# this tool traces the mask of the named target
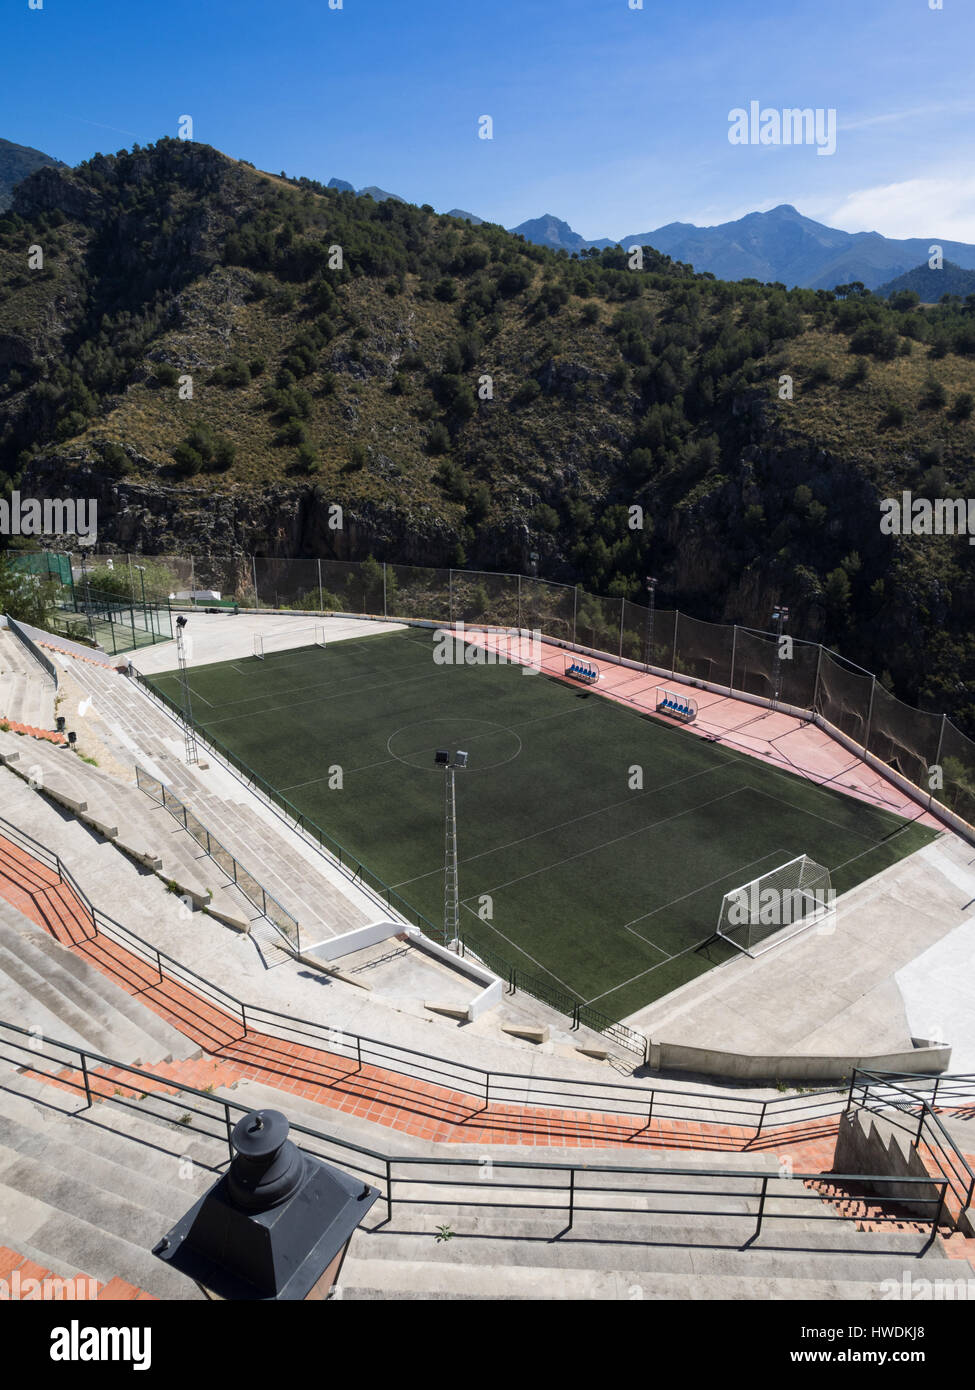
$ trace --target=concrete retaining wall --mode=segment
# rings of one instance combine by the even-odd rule
[[[926,1047],[882,1056],[842,1055],[746,1055],[664,1042],[651,1042],[649,1065],[652,1070],[693,1072],[731,1079],[772,1081],[789,1080],[837,1081],[849,1077],[855,1068],[911,1074],[928,1074],[945,1072],[950,1064],[951,1050],[949,1046]]]

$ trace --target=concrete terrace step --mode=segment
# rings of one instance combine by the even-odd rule
[[[34,1199],[21,1199],[15,1210],[13,1203],[21,1194],[0,1182],[0,1208],[3,1212],[3,1243],[20,1248],[30,1245],[38,1262],[50,1266],[56,1261],[74,1265],[105,1285],[115,1278],[121,1278],[160,1299],[197,1300],[205,1297],[195,1283],[152,1256],[151,1248],[102,1228],[97,1222]],[[168,1229],[163,1225],[154,1236],[153,1243]]]
[[[81,957],[57,942],[0,898],[0,958],[16,967],[9,974],[0,964],[0,1015],[25,1027],[40,1026],[45,1034],[66,1042],[84,1045],[125,1061],[153,1062],[170,1057],[188,1058],[199,1054],[196,1045]],[[96,1032],[106,1045],[95,1044]],[[38,980],[46,987],[36,990]]]
[[[114,1105],[103,1104],[75,1115],[77,1102],[67,1094],[36,1079],[22,1076],[6,1079],[0,1089],[0,1242],[19,1250],[29,1249],[32,1258],[51,1268],[80,1270],[105,1283],[118,1276],[160,1298],[198,1298],[196,1286],[150,1255],[153,1244],[215,1179],[213,1168],[197,1153],[198,1139],[188,1140],[179,1126]],[[214,1141],[207,1141],[208,1157],[215,1158],[221,1147]],[[102,1122],[109,1112],[118,1129]]]
[[[125,1162],[141,1171],[149,1171],[159,1156],[166,1158],[165,1182],[174,1183],[177,1179],[176,1165],[169,1160],[189,1158],[201,1172],[215,1173],[228,1163],[229,1155],[225,1137],[201,1132],[199,1128],[180,1124],[181,1106],[164,1103],[152,1094],[137,1103],[118,1104],[113,1101],[97,1101],[89,1109],[83,1093],[62,1088],[27,1072],[5,1077],[0,1090],[0,1113],[33,1128],[60,1133],[67,1131],[78,1150]]]
[[[760,1300],[861,1301],[885,1298],[882,1277],[862,1281],[831,1277],[812,1279],[799,1276],[772,1277],[761,1273],[717,1276],[694,1273],[661,1273],[653,1270],[619,1271],[612,1268],[570,1270],[486,1265],[474,1267],[461,1264],[377,1261],[359,1254],[358,1235],[342,1269],[340,1291],[342,1300],[569,1300],[669,1301],[716,1300],[756,1301]]]
[[[81,666],[72,672],[92,696],[101,719],[110,721],[159,773],[210,830],[298,920],[307,940],[328,938],[375,920],[375,911],[360,906],[298,847],[286,827],[258,813],[248,802],[248,794],[241,787],[239,795],[221,796],[202,786],[179,762],[175,746],[181,739],[175,722],[149,699],[139,686],[113,671]],[[287,865],[287,873],[280,872],[280,865]]]
[[[109,836],[116,849],[124,849],[143,862],[156,865],[161,878],[173,881],[202,903],[210,893],[209,905],[214,912],[246,926],[258,913],[223,871],[169,813],[154,804],[135,788],[125,785],[74,758],[67,762],[70,755],[35,743],[26,757],[17,757],[9,769],[22,777],[31,776],[44,792]],[[0,735],[0,752],[6,759],[22,751],[11,744],[12,735]]]
[[[54,682],[44,669],[9,631],[0,630],[0,716],[24,724],[51,731],[54,727],[55,695]]]

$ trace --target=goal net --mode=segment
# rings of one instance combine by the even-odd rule
[[[836,906],[829,870],[806,855],[802,855],[728,893],[722,901],[716,934],[749,955],[755,955],[782,943],[813,924],[831,921]]]
[[[317,625],[271,634],[254,634],[254,656],[260,659],[285,651],[316,646],[324,648],[326,643],[324,626]]]

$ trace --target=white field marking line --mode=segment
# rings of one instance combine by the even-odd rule
[[[326,687],[333,688],[334,684],[327,679],[324,679],[305,686],[294,687],[286,693],[291,694],[299,694],[312,690],[318,690]],[[233,708],[241,704],[252,703],[256,700],[267,697],[267,692],[231,701],[221,701],[219,708]],[[367,671],[356,673],[354,679],[367,678],[381,674],[381,668],[371,667]],[[235,664],[231,662],[232,668],[242,675],[247,676],[257,673],[251,671],[245,671]],[[337,692],[337,698],[344,693],[356,693],[353,689],[346,692]]]
[[[554,833],[585,820],[625,805],[634,804],[642,798],[660,794],[675,786],[680,786],[692,780],[721,770],[728,764],[723,762],[671,782],[647,789],[643,792],[547,827],[514,840],[491,848],[474,855],[462,858],[459,862],[463,865],[471,864],[484,857],[499,853],[538,837]],[[419,881],[437,870],[390,886],[395,888]],[[707,802],[700,805],[711,804]]]
[[[666,959],[672,958],[669,953],[648,938],[644,936],[633,928],[628,926],[624,926],[624,930],[629,932],[635,936],[651,948],[658,951]]]
[[[583,1001],[583,996],[541,963],[521,946],[503,933],[492,923],[480,918],[466,902],[462,902],[462,906],[476,918],[480,924],[488,927],[517,952],[532,962],[540,971],[549,976],[568,992]],[[471,948],[474,954],[478,953],[476,945]]]
[[[696,950],[710,938],[705,937],[667,959],[653,965],[597,996],[585,1002],[590,1006],[623,988],[641,979],[659,969],[664,965]]]
[[[677,958],[674,954],[669,954],[655,943],[635,930],[632,923],[644,921],[648,918],[673,908],[676,904],[694,896],[699,892],[712,887],[731,876],[730,872],[721,876],[675,899],[670,902],[652,910],[624,925],[624,930],[629,931],[647,944],[660,951],[669,959]],[[735,870],[736,874],[753,867],[776,855],[785,854],[784,849],[766,854]]]
[[[557,861],[549,864],[490,888],[484,889],[478,896],[495,894],[514,884],[575,862],[591,854],[596,853],[633,836],[657,829],[725,798],[740,794],[743,788],[737,788],[710,800],[660,820],[635,829]]]
[[[733,726],[723,729],[699,719],[695,721],[696,725],[708,734],[713,733],[715,737],[715,742],[719,742],[723,745],[730,743],[734,748],[736,740],[730,736],[738,733],[752,724],[760,722],[772,716],[776,711],[769,710],[758,714]],[[744,765],[756,762],[763,763],[771,769],[772,775],[783,777],[787,775],[799,775],[801,774],[787,774],[785,770],[777,768],[765,758],[756,753],[737,754],[729,749],[729,758],[735,760]],[[833,778],[825,779],[803,772],[800,776],[802,780],[807,781],[812,785],[822,787]],[[640,713],[632,699],[626,696],[621,697],[625,702],[621,707],[633,713]],[[727,696],[718,696],[716,700],[709,704],[705,709],[713,709],[716,704],[727,702],[733,704],[737,703]],[[780,800],[794,810],[802,809],[793,804],[780,798],[770,798]],[[767,739],[765,741],[769,748],[773,747],[775,740]],[[611,700],[611,695],[615,693],[608,690],[603,698]],[[780,739],[785,733],[796,732],[797,729],[784,731],[783,735],[775,736]],[[785,755],[774,749],[778,756],[786,761]],[[662,680],[656,688],[660,688],[666,683]],[[860,832],[862,838],[868,838]],[[817,813],[809,812],[808,814],[814,815]],[[827,823],[836,824],[833,822],[827,821]],[[858,800],[862,798],[853,798]]]
[[[889,837],[884,840],[871,843],[857,855],[852,856],[834,867],[827,866],[831,875],[846,866],[871,853],[882,845],[905,833],[915,825],[915,820],[911,820],[898,829]],[[923,814],[923,808],[919,808],[919,814]]]
[[[467,743],[474,744],[478,739],[494,737],[500,732],[513,733],[517,729],[552,718],[562,718],[571,714],[584,712],[581,708],[573,707],[566,710],[556,712],[510,725],[495,723],[492,732],[479,735],[471,735],[467,737]],[[396,763],[404,763],[403,758],[391,757],[351,769],[346,770],[348,776],[358,772]],[[310,781],[279,789],[283,792],[312,785],[316,782],[327,780],[325,776]],[[455,715],[446,715],[439,716],[445,720],[455,719],[462,721],[467,717],[462,713]],[[427,749],[417,749],[416,753],[432,752],[436,750],[436,745],[432,745]],[[416,722],[420,724],[436,721],[431,720],[427,721],[422,720]],[[470,721],[475,722],[476,717],[470,715]],[[411,883],[418,880],[412,879],[404,882]],[[482,722],[494,723],[490,719]],[[403,729],[414,726],[406,725]],[[424,873],[420,878],[428,876]],[[398,885],[389,885],[394,888]],[[395,732],[403,732],[402,729]]]
[[[795,813],[810,816],[845,832],[851,830],[861,838],[867,840],[871,848],[875,846],[881,842],[872,840],[863,832],[843,825],[813,811],[809,811],[769,792],[753,788],[761,796],[780,804],[786,805]]]
[[[320,696],[318,700],[313,699],[297,702],[291,701],[287,704],[223,717],[209,722],[208,727],[212,727],[217,724],[243,718],[259,717],[272,713],[300,708],[304,706],[344,698],[348,695],[355,695],[367,692],[371,690],[387,688],[389,683],[388,677],[382,684],[359,690]],[[431,673],[424,676],[411,677],[408,681],[430,680],[435,673]],[[322,683],[319,689],[325,688],[326,683]],[[408,682],[401,680],[400,685]]]

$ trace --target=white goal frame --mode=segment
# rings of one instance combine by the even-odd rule
[[[267,655],[314,646],[325,648],[327,645],[324,625],[309,627],[267,635],[255,633],[253,637],[253,655],[260,660],[264,660]]]
[[[835,903],[829,869],[803,854],[725,894],[719,913],[716,935],[750,957],[756,957],[784,943],[813,926],[833,921],[835,914]],[[790,908],[807,905],[808,909],[797,913],[790,911],[788,919],[768,922],[755,915],[756,907],[761,914],[763,906],[762,896],[770,889],[783,896],[789,895]],[[735,910],[748,913],[744,921],[732,921],[731,914]],[[765,906],[775,907],[774,900]]]

